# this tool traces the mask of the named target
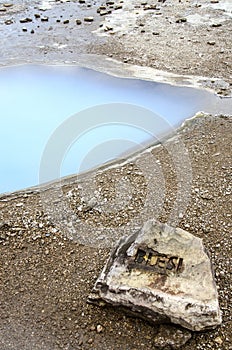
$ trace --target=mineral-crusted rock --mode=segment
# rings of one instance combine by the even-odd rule
[[[213,276],[211,263],[201,239],[179,228],[174,228],[150,219],[141,230],[128,237],[123,237],[113,251],[106,265],[96,283],[92,293],[89,298],[89,302],[102,303],[101,301],[126,308],[137,315],[157,323],[175,323],[191,330],[198,331],[213,328],[221,323],[221,318],[216,287]]]

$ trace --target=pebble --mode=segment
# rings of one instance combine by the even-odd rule
[[[13,4],[9,3],[4,3],[3,6],[7,8],[13,7]]]
[[[31,34],[34,34],[35,33],[33,29],[31,30]]]
[[[214,340],[217,344],[222,345],[223,343],[223,339],[222,341],[221,337],[216,337]]]
[[[0,8],[0,12],[6,12],[7,11],[6,8]]]
[[[84,20],[86,22],[93,22],[94,20],[94,18],[92,17],[85,17]]]
[[[63,24],[68,24],[69,22],[68,18],[67,20],[65,20],[64,19]]]
[[[40,18],[40,14],[34,14],[35,18]]]
[[[210,26],[214,28],[215,28],[223,26],[222,25],[222,23],[214,23]]]
[[[118,10],[123,8],[123,6],[121,5],[115,5],[115,8],[113,9]]]
[[[101,333],[103,331],[103,327],[101,325],[97,325],[97,329],[96,327],[97,333]]]
[[[100,12],[100,16],[104,16],[110,13],[109,12],[108,10],[101,10]]]
[[[48,20],[49,18],[45,16],[46,17],[41,17],[41,21],[44,22],[48,22]]]
[[[182,18],[178,18],[176,21],[176,23],[186,23],[187,22],[187,18],[183,17]]]
[[[6,20],[5,23],[6,25],[10,25],[13,24],[13,20],[9,19],[11,20]]]
[[[23,32],[27,32],[27,28],[25,27],[23,27],[22,30]]]
[[[79,19],[77,19],[76,22],[77,25],[81,25],[82,23],[83,22]]]
[[[216,42],[214,41],[208,41],[207,44],[212,46],[215,45]]]
[[[24,19],[20,19],[20,23],[25,23],[32,22],[32,19],[30,18],[22,18]]]
[[[83,0],[79,0],[80,5],[81,4],[83,4],[87,1]]]

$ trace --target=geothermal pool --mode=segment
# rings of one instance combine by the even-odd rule
[[[121,154],[130,152],[131,149],[139,149],[145,144],[157,141],[161,134],[169,132],[187,118],[202,110],[209,112],[222,112],[223,106],[223,101],[211,93],[201,90],[133,79],[122,79],[88,69],[68,66],[43,66],[26,65],[20,66],[5,67],[0,69],[0,117],[1,135],[0,142],[1,150],[0,163],[1,167],[0,180],[0,193],[12,191],[39,184],[39,170],[44,151],[52,138],[56,137],[55,143],[51,143],[52,147],[51,157],[55,156],[66,138],[65,150],[60,167],[59,176],[64,176],[88,170],[113,159],[117,159]],[[140,110],[140,123],[133,122],[133,113],[137,106]],[[150,111],[150,115],[154,115],[154,121],[146,122],[146,109]],[[75,119],[75,123],[71,122],[70,129],[66,128],[67,122]],[[49,176],[44,181],[52,180]],[[117,111],[121,117],[117,119]],[[49,168],[49,158],[46,164]]]

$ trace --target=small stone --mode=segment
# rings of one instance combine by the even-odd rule
[[[124,7],[121,5],[115,5],[114,9],[117,10],[122,9]]]
[[[215,4],[219,3],[219,0],[211,0],[210,2],[213,4]]]
[[[13,4],[9,3],[4,3],[3,6],[7,8],[13,7]]]
[[[9,19],[11,20],[6,20],[5,23],[6,25],[10,25],[13,24],[13,20]]]
[[[0,8],[0,12],[6,12],[8,10],[5,8]]]
[[[86,22],[93,22],[94,20],[94,18],[92,17],[85,17],[84,20]]]
[[[150,219],[142,228],[131,235],[122,238],[112,252],[110,257],[95,285],[92,293],[87,301],[98,304],[102,301],[115,305],[122,306],[135,315],[140,316],[156,323],[176,323],[189,330],[198,331],[214,328],[221,323],[221,313],[219,308],[217,288],[214,279],[210,260],[201,239],[179,228],[172,227]]]
[[[161,349],[165,348],[169,346],[173,349],[177,349],[184,345],[185,344],[190,340],[192,336],[191,332],[183,328],[178,328],[174,326],[170,325],[161,325],[157,334],[154,339],[154,345],[160,349]]]
[[[48,22],[49,18],[45,16],[46,17],[41,17],[41,21],[44,22]]]
[[[96,329],[97,331],[97,333],[101,333],[103,331],[103,327],[101,325],[97,325]]]
[[[40,14],[34,14],[34,16],[36,19],[40,18]]]
[[[216,42],[214,41],[208,41],[207,44],[212,46],[216,44]]]
[[[222,23],[214,23],[210,26],[214,28],[215,28],[223,26],[222,25]]]
[[[156,36],[160,35],[160,33],[158,32],[153,32],[152,34]]]
[[[187,18],[183,17],[182,18],[178,18],[176,21],[176,23],[186,23],[187,22]]]
[[[35,33],[33,29],[31,30],[31,34],[34,34]]]
[[[220,338],[219,336],[214,339],[214,340],[217,344],[222,345],[223,343],[223,339],[222,341],[221,336]]]
[[[88,344],[92,344],[93,343],[93,339],[91,337],[88,341]]]
[[[27,32],[27,28],[25,27],[23,27],[22,30],[23,32]]]
[[[100,16],[104,16],[110,13],[109,12],[108,10],[101,10],[100,12]]]
[[[79,19],[77,19],[76,22],[77,25],[81,25],[82,23],[83,22]]]
[[[87,1],[83,0],[79,0],[80,5],[81,4],[83,4]]]
[[[68,24],[69,22],[69,20],[67,19],[63,21],[63,24]]]
[[[32,19],[30,18],[22,18],[24,19],[20,19],[20,23],[25,23],[32,22]]]

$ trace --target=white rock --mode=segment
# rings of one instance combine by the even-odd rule
[[[98,303],[103,301],[115,305],[123,306],[137,315],[157,323],[169,322],[178,324],[191,330],[198,331],[213,328],[221,323],[221,317],[218,300],[217,290],[213,276],[211,263],[203,245],[202,240],[179,228],[174,228],[150,219],[141,230],[128,237],[122,238],[112,253],[105,267],[96,283],[92,293],[89,298],[89,302]]]

